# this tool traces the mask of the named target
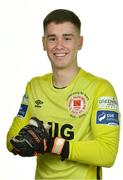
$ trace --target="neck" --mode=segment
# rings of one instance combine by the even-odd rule
[[[67,69],[63,69],[53,70],[53,85],[58,88],[63,88],[68,86],[75,77],[77,74],[80,68],[77,66],[77,67],[73,69],[69,69],[69,70]]]

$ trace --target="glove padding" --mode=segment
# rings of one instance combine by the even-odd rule
[[[14,147],[12,152],[15,154],[19,154],[21,156],[26,157],[30,157],[35,155],[39,153],[44,153],[46,151],[47,147],[46,143],[49,137],[49,133],[48,132],[41,121],[36,118],[37,117],[32,117],[30,121],[30,124],[21,129],[18,135],[12,138],[11,141],[10,141],[13,146]],[[49,128],[48,126],[47,130]]]

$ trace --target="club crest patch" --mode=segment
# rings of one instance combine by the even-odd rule
[[[70,95],[67,101],[67,103],[68,109],[71,115],[77,117],[82,115],[86,112],[87,106],[87,100],[88,102],[87,98],[88,100],[87,96],[83,95],[85,94],[79,93],[74,94]]]

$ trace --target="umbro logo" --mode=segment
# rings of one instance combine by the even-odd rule
[[[41,108],[43,103],[42,101],[38,99],[38,100],[35,101],[35,107]]]

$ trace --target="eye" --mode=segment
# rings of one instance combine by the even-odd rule
[[[50,37],[49,36],[48,41],[53,42],[57,39],[54,37]]]
[[[73,38],[69,37],[65,37],[64,39],[67,41],[71,40]]]

